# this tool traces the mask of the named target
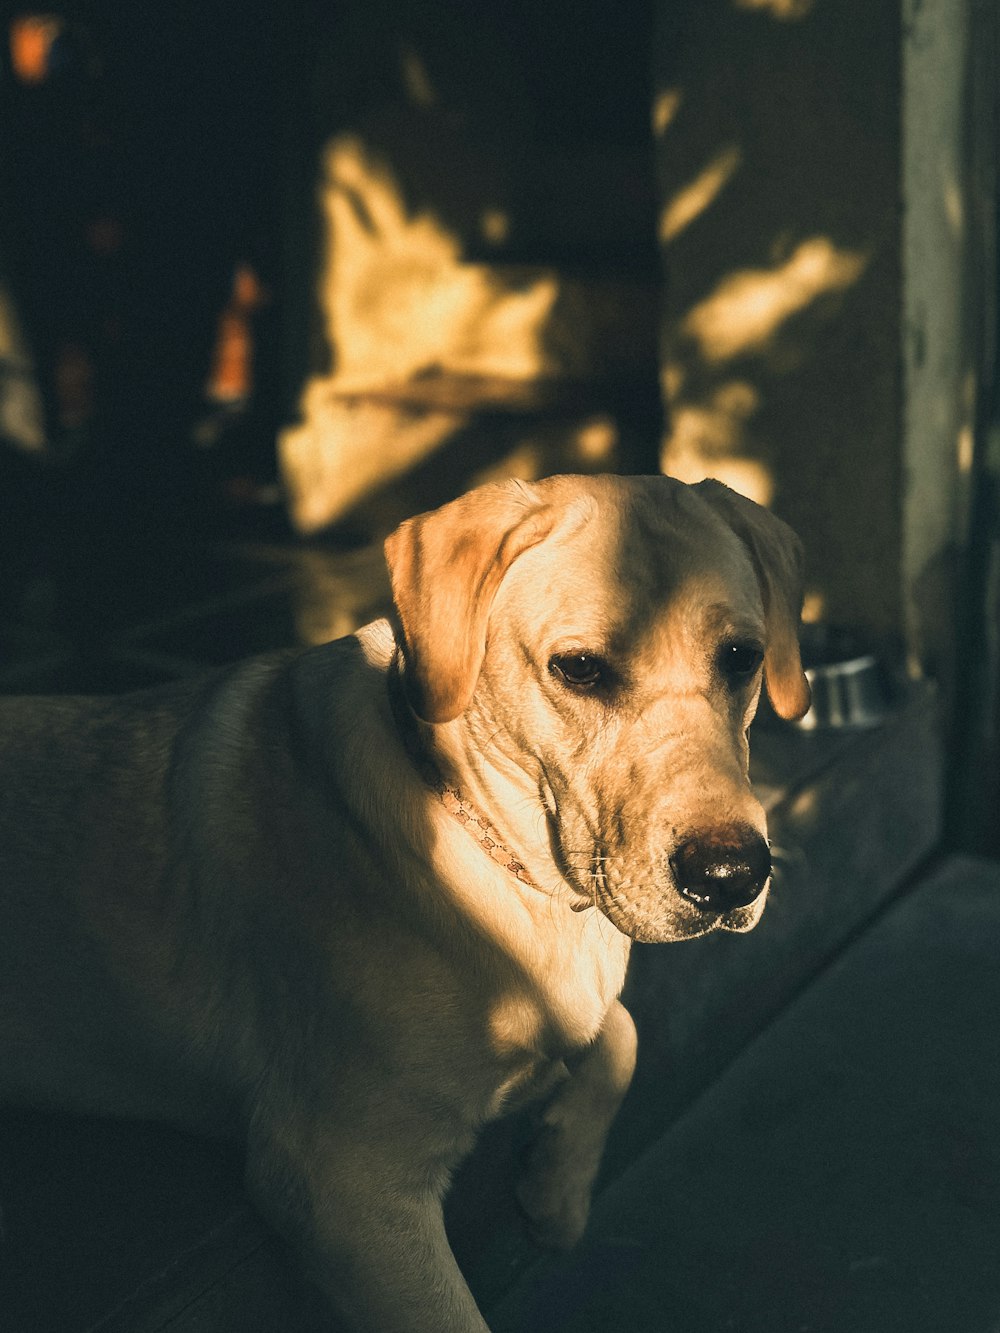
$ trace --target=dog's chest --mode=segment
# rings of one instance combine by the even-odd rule
[[[595,958],[592,951],[576,957],[563,955],[549,958],[549,966],[534,973],[509,978],[508,984],[498,989],[485,1008],[486,1024],[485,1045],[493,1073],[491,1094],[486,1115],[491,1119],[514,1104],[543,1095],[562,1066],[562,1060],[585,1047],[595,1038],[624,980],[625,961]]]
[[[587,1045],[597,1035],[607,1009],[622,991],[631,942],[593,907],[582,913],[572,911],[565,902],[515,878],[508,870],[485,857],[464,828],[443,812],[438,816],[436,853],[441,879],[428,889],[428,898],[443,890],[478,944],[465,979],[476,989],[487,988],[488,1042],[496,1052],[530,1051],[560,1054]]]
[[[586,919],[570,914],[562,929],[551,930],[547,917],[534,931],[521,933],[517,953],[507,953],[499,984],[487,1007],[488,1044],[500,1059],[560,1058],[589,1044],[598,1033],[609,1007],[621,991],[628,959],[629,942],[592,911]]]

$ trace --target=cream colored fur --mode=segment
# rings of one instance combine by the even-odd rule
[[[725,914],[701,911],[678,893],[669,858],[681,837],[735,820],[765,828],[747,779],[746,729],[756,706],[761,673],[737,690],[719,680],[713,656],[727,636],[749,636],[766,646],[766,683],[778,710],[792,716],[808,703],[794,636],[800,595],[796,539],[775,519],[712,482],[692,489],[666,479],[558,478],[488,487],[402,526],[386,544],[399,625],[380,622],[313,652],[255,660],[203,681],[115,699],[17,699],[0,703],[0,1097],[111,1115],[152,1116],[245,1141],[248,1188],[352,1328],[377,1333],[472,1333],[486,1328],[445,1240],[440,1203],[452,1173],[484,1123],[531,1094],[550,1098],[518,1195],[540,1240],[568,1246],[582,1233],[607,1130],[631,1079],[635,1028],[619,1002],[632,938],[667,941],[756,924],[765,898]],[[498,865],[425,785],[401,739],[386,687],[398,641],[405,655],[404,686],[421,720],[411,723],[438,769],[486,816],[529,873],[529,885]],[[615,662],[618,684],[605,698],[572,691],[551,668],[552,655],[587,651]]]

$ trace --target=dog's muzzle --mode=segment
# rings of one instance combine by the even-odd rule
[[[767,885],[772,869],[770,851],[766,840],[748,825],[734,825],[693,836],[679,846],[670,858],[670,867],[677,887],[682,897],[705,913],[723,914],[748,906],[755,901]]]

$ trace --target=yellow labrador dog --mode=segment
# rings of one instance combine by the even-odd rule
[[[606,1132],[632,1076],[634,1025],[619,1001],[631,941],[680,941],[715,929],[747,931],[760,919],[771,871],[763,814],[749,787],[747,733],[763,679],[777,713],[792,719],[809,703],[798,652],[799,544],[785,525],[715,482],[687,487],[667,478],[557,477],[534,484],[491,484],[401,526],[385,543],[397,616],[313,651],[251,661],[205,680],[112,699],[9,699],[0,706],[0,1088],[3,1098],[235,1133],[246,1143],[248,1186],[261,1209],[293,1244],[350,1328],[378,1333],[473,1333],[486,1327],[446,1242],[440,1205],[451,1174],[484,1123],[529,1094],[550,1099],[519,1189],[520,1202],[542,1241],[569,1246],[582,1232]]]

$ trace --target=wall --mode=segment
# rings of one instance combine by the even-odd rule
[[[809,564],[808,614],[858,627],[918,669],[948,670],[955,544],[961,535],[965,501],[962,479],[971,458],[971,372],[967,350],[964,234],[965,0],[907,0],[905,5],[848,0],[678,0],[662,4],[655,53],[654,123],[661,194],[660,236],[669,287],[662,328],[663,385],[671,416],[661,455],[665,469],[686,477],[714,474],[772,505],[804,535]]]
[[[902,412],[902,450],[905,480],[902,541],[903,623],[912,663],[924,663],[941,674],[949,674],[955,625],[955,585],[957,553],[965,533],[972,469],[977,380],[974,340],[975,311],[986,274],[968,271],[969,197],[966,182],[968,0],[905,0],[903,7],[903,154],[901,168],[905,205],[902,230],[904,398]]]

